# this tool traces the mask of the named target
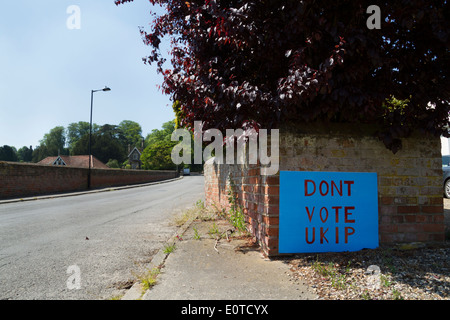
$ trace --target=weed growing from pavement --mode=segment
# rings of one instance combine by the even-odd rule
[[[210,221],[216,219],[216,215],[214,209],[208,208],[206,206],[202,200],[198,200],[194,206],[184,211],[179,215],[174,218],[174,224],[178,227],[183,226],[188,220],[198,219],[202,221]]]
[[[199,210],[203,210],[205,209],[205,205],[203,201],[202,200],[198,200],[196,203],[196,208],[201,209]]]
[[[147,272],[139,278],[139,279],[142,284],[142,288],[143,292],[147,291],[148,290],[155,285],[157,281],[157,277],[160,273],[160,269],[159,267],[155,267]]]
[[[208,234],[213,238],[217,237],[219,234],[219,230],[215,222],[214,222],[210,229],[208,230]]]
[[[228,201],[230,205],[230,210],[228,215],[228,219],[233,226],[234,227],[240,232],[242,233],[246,233],[247,232],[247,228],[245,220],[245,215],[241,206],[238,205],[236,195],[234,191],[235,189],[235,185],[231,178],[229,180],[230,183],[230,187],[228,191]]]
[[[173,252],[175,250],[176,246],[176,244],[174,243],[172,244],[167,244],[164,246],[164,250],[162,251],[166,254],[169,254]]]
[[[194,239],[196,240],[200,240],[201,238],[201,237],[198,231],[195,227],[193,227],[194,235]]]

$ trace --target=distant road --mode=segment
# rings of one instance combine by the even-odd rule
[[[177,228],[173,223],[173,218],[182,211],[204,197],[204,176],[188,176],[178,181],[136,188],[35,201],[0,204],[0,299],[82,299],[86,300],[99,299],[107,299],[124,292],[120,290],[129,280],[135,279],[137,275],[151,259],[158,249],[176,232]],[[80,279],[80,289],[73,289],[78,285],[74,279]]]

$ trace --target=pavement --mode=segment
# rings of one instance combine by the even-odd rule
[[[316,300],[317,296],[311,292],[305,284],[289,277],[291,267],[280,259],[269,259],[265,257],[259,247],[251,243],[251,238],[235,237],[236,233],[226,235],[226,231],[233,228],[226,220],[203,221],[195,218],[185,223],[171,239],[166,243],[165,247],[175,244],[175,249],[170,253],[164,253],[164,247],[155,255],[147,270],[160,267],[160,272],[156,280],[156,284],[148,290],[144,291],[141,284],[137,282],[122,298],[122,300],[287,300]],[[219,241],[208,233],[215,227],[219,230],[219,234],[223,234]]]

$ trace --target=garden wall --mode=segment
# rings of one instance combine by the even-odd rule
[[[443,193],[441,147],[439,138],[420,136],[419,135],[403,140],[403,148],[395,154],[390,151],[366,128],[356,128],[352,126],[341,126],[319,125],[314,127],[302,126],[302,130],[292,128],[280,130],[280,171],[373,172],[378,173],[378,187],[379,235],[380,243],[423,242],[445,241],[445,234],[443,203]],[[231,185],[239,204],[244,210],[250,230],[258,240],[265,253],[269,256],[278,255],[279,217],[279,174],[271,176],[264,176],[260,174],[261,167],[257,165],[217,165],[211,160],[204,165],[206,203],[221,209],[229,206],[229,192]]]
[[[48,194],[60,193],[87,190],[88,168],[83,168],[49,166],[33,164],[28,164],[8,162],[0,162],[0,199],[20,198]],[[175,178],[177,176],[175,171],[155,171],[133,170],[107,169],[91,169],[91,184],[92,188],[101,188],[145,183]]]

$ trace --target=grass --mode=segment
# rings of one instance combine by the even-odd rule
[[[332,262],[325,264],[317,260],[311,264],[312,269],[320,275],[325,278],[330,279],[332,287],[340,290],[344,290],[347,286],[345,273],[341,273],[334,265]],[[350,265],[347,265],[346,270],[350,269]]]
[[[155,267],[142,275],[139,279],[142,284],[142,289],[144,292],[154,286],[157,282],[157,277],[160,273],[160,269],[159,267]]]
[[[217,237],[219,234],[219,230],[215,222],[214,222],[210,229],[208,230],[208,234],[213,238]]]
[[[235,186],[234,182],[233,182],[230,177],[230,186],[228,192],[228,201],[230,204],[230,210],[227,216],[227,217],[230,222],[239,232],[244,233],[248,233],[247,228],[245,220],[245,215],[241,206],[238,205],[236,195],[234,191],[235,190]]]
[[[194,238],[196,240],[200,240],[201,238],[201,237],[198,231],[195,227],[193,227],[194,235],[193,239]]]
[[[383,286],[385,287],[389,287],[391,286],[391,282],[386,275],[381,274],[380,276],[380,280]]]
[[[175,250],[176,246],[176,244],[174,243],[172,244],[167,244],[164,246],[164,250],[162,251],[166,254],[169,254],[173,252]]]
[[[370,274],[366,274],[368,283],[363,282],[359,283],[351,277],[352,274],[351,265],[355,263],[351,261],[343,262],[342,260],[340,264],[330,261],[320,261],[318,255],[315,261],[310,262],[311,269],[330,284],[332,288],[339,290],[356,290],[356,292],[362,289],[359,294],[360,299],[365,300],[371,300],[377,298],[377,293],[371,291],[373,286],[378,284],[381,287],[374,287],[386,293],[384,299],[403,300],[405,299],[400,291],[394,286],[395,282],[390,274],[384,274],[380,272],[374,283],[370,279]],[[393,256],[390,255],[390,250],[382,252],[381,258],[383,262],[383,266],[388,270],[396,270],[393,264]],[[365,286],[370,286],[369,288],[365,289]]]
[[[398,290],[394,289],[392,291],[393,299],[396,300],[404,300],[404,299],[401,295],[401,294]]]
[[[184,211],[173,219],[174,224],[178,227],[180,227],[186,223],[187,221],[192,220],[197,218],[203,221],[210,221],[216,219],[216,215],[213,209],[207,208],[202,200],[198,200],[194,206]]]

